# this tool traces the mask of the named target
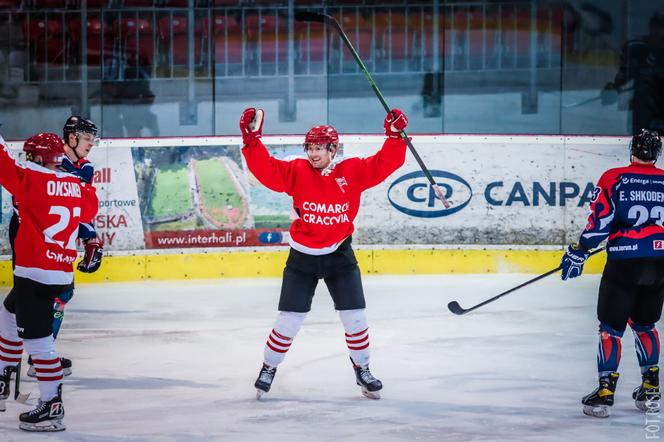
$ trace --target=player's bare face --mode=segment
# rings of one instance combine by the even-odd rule
[[[94,135],[87,133],[80,133],[78,137],[79,141],[76,150],[80,158],[86,157],[94,146],[97,144],[98,140]]]
[[[330,151],[328,148],[327,144],[309,144],[305,146],[305,151],[307,155],[309,161],[312,166],[316,169],[323,169],[329,166],[333,158],[334,154],[334,150]]]
[[[78,133],[76,134],[69,134],[69,139],[67,145],[70,149],[74,150],[76,155],[78,158],[74,158],[71,154],[67,154],[73,162],[80,158],[84,158],[88,156],[92,148],[98,144],[99,139],[93,135],[88,133]]]

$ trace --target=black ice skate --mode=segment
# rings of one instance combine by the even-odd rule
[[[256,393],[256,398],[259,399],[261,398],[263,394],[269,392],[272,383],[277,370],[276,367],[271,367],[265,364],[263,364],[258,377],[254,385],[257,390]]]
[[[589,416],[604,418],[609,417],[609,412],[608,408],[614,405],[614,395],[619,375],[618,373],[614,372],[605,377],[600,377],[599,382],[599,386],[591,393],[583,397],[582,402],[584,406],[583,413]]]
[[[72,361],[67,358],[62,357],[60,358],[64,376],[68,376],[72,374]],[[26,374],[30,377],[37,377],[36,372],[30,355],[28,361],[29,367]]]
[[[40,401],[39,405],[34,409],[26,413],[22,413],[19,417],[20,422],[19,427],[22,430],[32,432],[51,432],[64,431],[66,428],[62,421],[65,413],[62,401],[62,386],[60,383],[56,396],[48,401]]]
[[[10,393],[10,387],[12,374],[15,370],[15,368],[11,366],[7,366],[0,374],[0,412],[6,411],[6,401],[9,397]]]
[[[654,410],[659,410],[660,391],[659,388],[659,368],[656,366],[649,368],[646,373],[642,375],[642,384],[637,387],[633,392],[632,396],[635,401],[635,404],[637,408],[643,411]]]
[[[382,389],[382,385],[381,381],[374,377],[370,371],[368,366],[358,366],[351,360],[355,372],[357,385],[361,387],[362,393],[365,397],[372,399],[380,399],[380,390]]]

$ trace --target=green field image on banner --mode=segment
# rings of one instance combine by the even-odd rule
[[[193,165],[200,196],[202,200],[201,209],[202,216],[217,228],[223,228],[234,229],[242,227],[248,215],[248,203],[241,193],[241,187],[233,169],[234,165],[228,157],[217,157],[205,160],[194,161]]]
[[[154,183],[150,205],[149,213],[150,219],[154,222],[159,222],[163,225],[168,224],[169,226],[189,224],[195,227],[195,220],[191,221],[192,213],[192,203],[189,189],[188,170],[186,166],[180,165],[172,165],[168,166],[164,165],[155,171]]]
[[[170,231],[221,230],[251,228],[248,199],[243,184],[246,180],[240,161],[239,146],[174,146],[175,147],[139,148],[132,149],[138,191],[145,231]]]

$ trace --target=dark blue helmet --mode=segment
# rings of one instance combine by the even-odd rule
[[[93,135],[95,138],[97,135],[98,129],[96,125],[90,120],[80,116],[70,116],[67,120],[63,128],[63,139],[67,142],[69,134],[84,133]]]

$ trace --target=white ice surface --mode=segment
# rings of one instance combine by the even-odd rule
[[[640,441],[646,439],[646,416],[635,408],[630,393],[640,380],[631,334],[625,334],[617,402],[607,420],[585,417],[581,412],[580,398],[596,386],[596,334],[595,303],[599,277],[587,276],[563,283],[554,275],[461,318],[445,309],[449,300],[458,300],[464,308],[532,277],[528,275],[458,275],[454,276],[364,277],[373,353],[371,369],[384,382],[383,398],[377,402],[363,398],[354,382],[341,327],[323,283],[319,288],[312,310],[276,376],[272,391],[256,402],[253,385],[262,360],[263,344],[274,322],[280,280],[229,280],[184,282],[81,285],[69,306],[58,344],[60,353],[74,360],[74,374],[66,379],[64,390],[67,432],[48,435],[26,434],[17,429],[17,415],[28,408],[9,400],[7,412],[0,414],[0,441],[66,440],[71,441],[363,441],[603,441]],[[36,382],[24,377],[23,390],[37,394]]]

